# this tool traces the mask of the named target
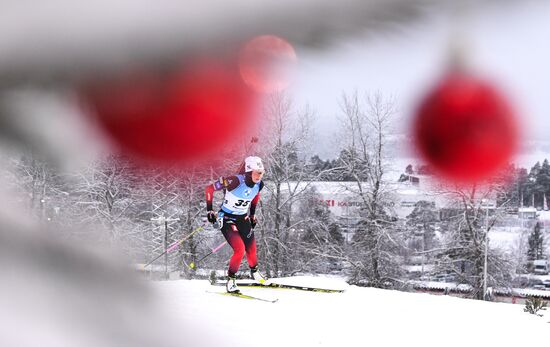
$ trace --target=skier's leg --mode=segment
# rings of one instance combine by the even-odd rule
[[[255,269],[257,266],[257,251],[256,244],[254,236],[253,235],[250,239],[246,239],[245,242],[245,249],[246,253],[247,261],[251,269]]]
[[[257,258],[257,254],[256,243],[253,229],[251,227],[249,220],[246,220],[239,224],[239,232],[244,242],[246,252],[247,260],[251,270],[251,276],[259,283],[263,284],[267,284],[266,279],[258,270]]]
[[[247,219],[239,222],[238,227],[239,233],[244,243],[246,253],[247,261],[251,269],[256,268],[257,264],[256,245],[253,228],[251,228],[250,221]]]
[[[254,280],[261,284],[266,285],[268,284],[267,279],[260,271],[258,271],[256,248],[256,243],[253,235],[245,244],[247,259],[249,265],[251,270],[251,275]]]
[[[229,244],[233,250],[233,254],[230,260],[228,274],[232,278],[237,272],[245,252],[245,246],[243,241],[240,236],[236,225],[232,223],[224,223],[224,227],[222,229],[222,233]]]

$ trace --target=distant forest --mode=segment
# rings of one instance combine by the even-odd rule
[[[545,198],[550,199],[550,164],[547,158],[542,163],[536,162],[529,170],[510,164],[503,169],[499,174],[497,178],[499,181],[504,182],[507,188],[506,199],[509,199],[508,206],[531,206],[542,209],[545,207]],[[320,176],[326,181],[352,181],[355,179],[346,173],[341,163],[345,160],[348,153],[343,150],[336,159],[330,160],[323,160],[316,155],[310,158],[308,168],[313,173],[327,172]],[[410,164],[404,169],[404,173],[399,180],[403,180],[412,175],[433,175],[434,171],[429,165],[419,165],[415,168]]]

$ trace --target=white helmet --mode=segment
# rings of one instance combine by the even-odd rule
[[[245,158],[245,172],[250,172],[255,170],[259,170],[264,171],[264,167],[261,158],[254,156],[250,156]]]

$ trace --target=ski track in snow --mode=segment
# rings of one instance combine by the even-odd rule
[[[544,341],[550,328],[550,315],[538,317],[523,312],[523,305],[484,302],[450,297],[348,286],[345,293],[317,293],[294,290],[258,288],[242,288],[243,293],[271,299],[278,298],[277,304],[213,294],[206,291],[224,291],[224,287],[211,286],[206,280],[178,280],[153,283],[161,305],[166,308],[175,325],[182,327],[176,338],[192,343],[185,346],[277,347],[286,346],[372,346],[376,345],[393,346],[527,346]],[[319,284],[319,280],[315,278],[312,284]]]

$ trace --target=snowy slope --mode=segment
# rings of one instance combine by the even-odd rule
[[[209,293],[207,291],[223,291],[224,287],[213,287],[205,280],[179,280],[153,283],[162,305],[168,309],[174,323],[182,328],[174,338],[187,342],[186,346],[253,346],[257,347],[306,346],[373,346],[377,345],[392,346],[526,346],[536,343],[544,342],[549,328],[550,314],[542,318],[524,313],[521,305],[482,302],[445,296],[437,296],[349,286],[345,293],[317,293],[292,290],[259,288],[243,288],[242,292],[267,298],[278,298],[279,302],[271,303],[249,300]],[[309,280],[301,277],[300,282],[305,286]]]

